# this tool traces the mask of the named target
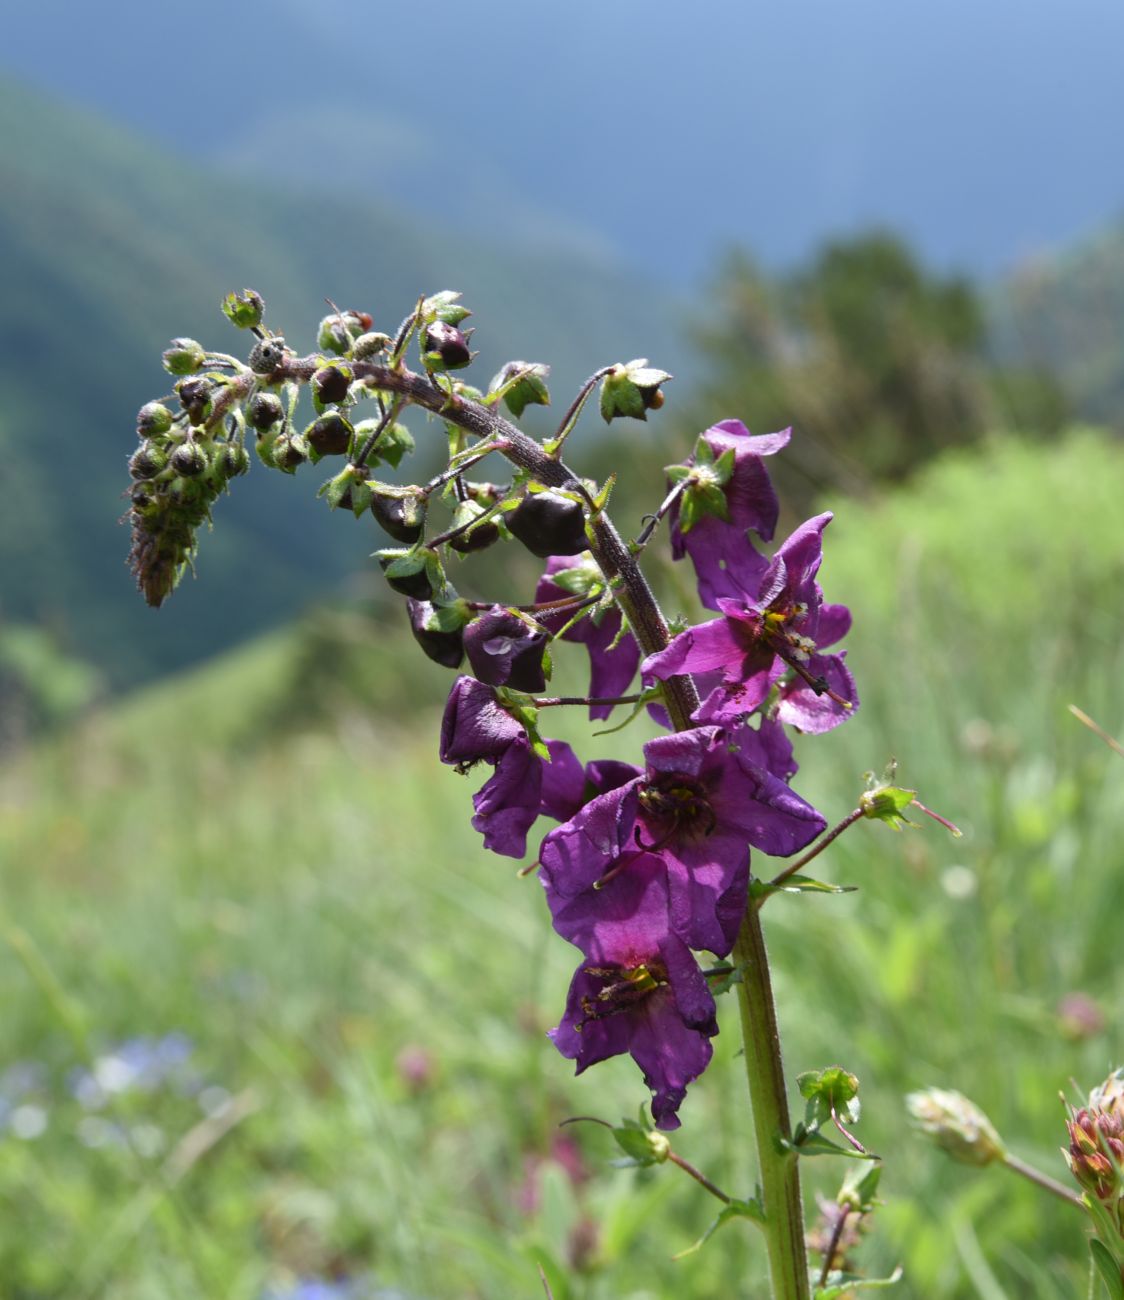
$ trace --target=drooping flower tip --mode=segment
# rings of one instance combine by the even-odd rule
[[[995,1128],[984,1112],[964,1095],[954,1090],[930,1088],[910,1093],[906,1099],[907,1108],[912,1118],[921,1130],[934,1139],[939,1147],[958,1162],[976,1166],[983,1166],[1006,1158],[1005,1147]]]

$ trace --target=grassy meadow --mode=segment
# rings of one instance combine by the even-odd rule
[[[345,667],[303,651],[297,634],[282,634],[132,697],[0,769],[0,1293],[6,1300],[320,1296],[414,1300],[540,1296],[540,1264],[558,1300],[643,1300],[764,1295],[764,1255],[751,1225],[727,1226],[699,1252],[673,1263],[714,1217],[708,1197],[670,1165],[641,1174],[610,1167],[617,1152],[602,1128],[557,1126],[569,1115],[631,1116],[647,1094],[630,1060],[610,1062],[576,1079],[543,1035],[558,1019],[576,953],[551,932],[537,882],[483,851],[467,820],[478,773],[463,779],[437,762],[436,725],[448,677],[403,646],[395,633],[352,648]],[[816,863],[815,875],[860,887],[848,896],[780,896],[765,909],[789,1074],[838,1062],[860,1075],[864,1108],[857,1136],[885,1159],[881,1207],[856,1258],[873,1275],[904,1265],[904,1297],[1063,1300],[1084,1293],[1086,1251],[1082,1216],[1002,1171],[956,1167],[908,1125],[903,1094],[929,1084],[960,1089],[985,1108],[1017,1155],[1064,1180],[1062,1091],[1091,1087],[1123,1059],[1124,762],[1066,711],[1070,701],[1121,734],[1124,451],[1089,431],[1047,447],[1001,440],[938,460],[918,480],[876,503],[838,504],[821,577],[828,597],[855,609],[848,656],[864,702],[854,721],[825,737],[799,740],[797,788],[834,822],[853,808],[865,771],[898,757],[901,781],[965,830],[957,841],[932,822],[902,834],[860,823]],[[690,1092],[674,1147],[732,1194],[749,1194],[754,1175],[734,1002],[725,999],[714,1065]],[[836,1190],[844,1162],[807,1161],[806,1196]],[[1057,1013],[1060,1000],[1080,991],[1102,1012],[1078,1028]],[[601,742],[615,756],[631,756],[648,733],[644,722]],[[329,689],[345,669],[367,682],[347,705]],[[572,717],[555,729],[591,758],[594,745]],[[302,700],[329,696],[333,708],[310,715]]]

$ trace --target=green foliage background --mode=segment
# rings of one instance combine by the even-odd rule
[[[5,1057],[45,1061],[47,1131],[35,1141],[4,1140],[0,1176],[0,1276],[12,1297],[257,1295],[268,1278],[361,1272],[409,1297],[535,1295],[541,1261],[559,1298],[761,1295],[763,1255],[751,1225],[728,1226],[697,1256],[671,1263],[711,1217],[704,1193],[667,1166],[646,1176],[609,1170],[609,1140],[593,1126],[567,1130],[580,1144],[589,1178],[575,1186],[556,1157],[557,1123],[570,1114],[632,1115],[645,1092],[627,1060],[574,1079],[543,1037],[561,1008],[573,952],[551,933],[537,885],[484,854],[467,821],[473,787],[436,762],[436,722],[447,675],[402,650],[398,620],[370,639],[346,621],[328,668],[300,634],[279,634],[205,670],[166,680],[4,769],[0,777]],[[859,1136],[886,1159],[882,1207],[859,1259],[872,1273],[904,1263],[903,1297],[1067,1297],[1082,1293],[1085,1245],[1082,1219],[1001,1172],[956,1168],[907,1126],[902,1094],[927,1083],[959,1088],[985,1107],[1015,1152],[1062,1178],[1060,1089],[1096,1083],[1119,1055],[1119,918],[1124,907],[1124,765],[1066,712],[1070,700],[1119,733],[1123,572],[1116,505],[1124,491],[1124,455],[1102,435],[1084,432],[1035,446],[1004,439],[939,459],[915,481],[856,511],[842,499],[827,538],[824,589],[857,611],[848,651],[864,705],[847,727],[800,744],[800,790],[835,818],[852,808],[864,772],[897,755],[903,780],[966,830],[957,842],[932,823],[900,835],[858,825],[816,866],[822,876],[861,887],[856,895],[773,899],[766,912],[789,1074],[838,1062],[860,1075],[865,1106]],[[202,1118],[193,1100],[170,1091],[122,1096],[117,1119],[157,1126],[164,1146],[148,1156],[74,1140],[82,1113],[65,1088],[68,1070],[132,1035],[188,1032],[203,1076],[233,1094],[248,1112],[171,1183],[173,1144]],[[676,1148],[734,1194],[751,1190],[752,1174],[734,1008],[728,1005],[713,1067],[691,1091]],[[1104,1029],[1083,1041],[1066,1039],[1054,1007],[1076,989],[1093,996],[1108,1015]],[[353,682],[352,703],[310,720],[287,708],[299,688],[316,694],[325,677]],[[843,1170],[810,1163],[807,1189],[829,1191]],[[425,1052],[429,1074],[411,1085],[403,1049]],[[604,745],[631,755],[643,735],[629,730]],[[560,724],[586,755],[594,749],[578,721]],[[578,1248],[587,1219],[598,1223],[593,1250]]]

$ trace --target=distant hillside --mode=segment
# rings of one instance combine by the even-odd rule
[[[1006,358],[1032,362],[1054,371],[1081,417],[1124,431],[1124,224],[1124,219],[1061,254],[1026,262],[996,291],[991,303],[992,326],[996,349]]]
[[[167,609],[155,613],[140,604],[123,565],[128,535],[117,525],[136,408],[169,387],[158,357],[171,335],[193,334],[214,348],[242,344],[219,313],[218,304],[227,290],[252,285],[265,296],[269,319],[296,347],[309,347],[326,298],[375,312],[380,325],[395,325],[423,289],[458,288],[475,311],[481,380],[513,355],[553,363],[556,404],[591,370],[607,361],[648,354],[672,370],[683,369],[673,303],[648,286],[545,244],[535,254],[511,253],[458,237],[452,207],[446,225],[425,226],[351,193],[349,178],[334,170],[316,195],[271,191],[169,156],[129,132],[13,84],[0,83],[0,119],[9,124],[0,137],[0,263],[5,269],[0,318],[0,553],[4,566],[0,617],[47,624],[70,652],[97,665],[113,686],[183,665],[291,616],[323,588],[360,569],[376,543],[376,528],[334,517],[314,497],[311,468],[293,485],[253,471],[216,510],[222,526],[202,542],[199,583],[185,582]]]

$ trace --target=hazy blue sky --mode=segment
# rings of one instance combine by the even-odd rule
[[[303,185],[362,190],[511,238],[579,244],[679,282],[705,274],[723,246],[740,241],[769,264],[797,260],[827,234],[877,222],[902,230],[935,262],[991,273],[1043,248],[1063,243],[1124,211],[1120,140],[1124,111],[1124,4],[1117,0],[803,0],[798,4],[618,0],[552,5],[505,0],[391,7],[380,0],[197,0],[188,6],[147,0],[40,0],[7,13],[0,60],[9,71],[128,121],[182,149]]]

